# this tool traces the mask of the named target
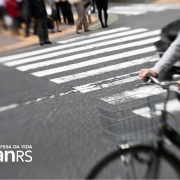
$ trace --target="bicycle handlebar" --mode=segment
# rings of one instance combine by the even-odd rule
[[[167,88],[172,85],[178,85],[177,81],[168,81],[160,82],[157,78],[150,74],[147,74],[145,81],[147,81],[149,84],[151,82],[160,86],[163,88]]]

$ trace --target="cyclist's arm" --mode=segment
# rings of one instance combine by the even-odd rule
[[[169,68],[171,68],[176,61],[180,60],[180,31],[176,39],[175,40],[170,46],[159,61],[157,62],[153,68],[149,69],[141,69],[139,75],[143,80],[146,76],[146,75],[150,73],[151,74],[155,76],[159,75],[158,74],[166,72]]]
[[[176,39],[175,40],[170,46],[159,61],[155,64],[156,65],[152,68],[150,69],[152,70],[158,74],[166,72],[169,68],[171,68],[176,61],[180,60],[180,31]]]

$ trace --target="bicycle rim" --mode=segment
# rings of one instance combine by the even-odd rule
[[[91,171],[86,178],[87,179],[143,179],[148,178],[148,175],[150,166],[150,162],[152,162],[152,159],[157,157],[154,156],[156,149],[150,146],[138,146],[127,149],[119,149],[111,153],[99,162]],[[158,173],[158,179],[179,179],[180,177],[179,167],[180,165],[180,161],[169,152],[168,151],[163,149],[159,158],[160,159],[160,163]],[[152,180],[152,175],[151,178]]]

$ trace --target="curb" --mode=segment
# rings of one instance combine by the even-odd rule
[[[16,50],[20,48],[23,48],[38,44],[38,37],[35,35],[33,35],[27,38],[23,37],[15,37],[16,39],[21,41],[22,42],[18,42],[12,45],[0,46],[0,53],[5,51],[8,52],[6,51]],[[66,29],[60,33],[58,35],[58,32],[53,34],[49,34],[49,38],[52,42],[63,37],[63,38],[71,34],[75,34],[76,30],[76,26],[70,26],[70,27]],[[98,25],[98,18],[94,15],[91,16],[92,20],[92,24],[91,22],[90,27],[92,26],[96,26],[97,23]],[[6,32],[8,33],[4,33],[5,36],[11,37],[15,38],[9,33],[11,32]],[[76,16],[75,20],[77,18]]]

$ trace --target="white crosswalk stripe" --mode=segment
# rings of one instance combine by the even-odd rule
[[[77,86],[73,88],[77,90],[80,91],[78,92],[85,93],[95,91],[101,89],[114,86],[117,85],[118,85],[131,82],[139,79],[138,75],[137,77],[138,72],[133,72],[135,73],[132,73],[124,75],[111,78],[100,81],[99,81],[92,83],[86,84],[81,86]],[[136,75],[137,76],[132,76],[132,75]]]
[[[155,62],[160,58],[154,54],[156,50],[153,43],[159,40],[160,30],[154,30],[150,31],[144,28],[132,29],[128,27],[122,27],[116,29],[94,33],[89,35],[58,42],[59,44],[56,46],[44,49],[27,52],[25,53],[17,54],[0,58],[0,63],[6,66],[11,66],[20,71],[30,71],[30,74],[37,77],[44,77],[57,84],[62,84],[79,80],[80,84],[72,86],[75,90],[82,93],[95,92],[99,90],[113,87],[122,84],[127,84],[138,80],[137,72],[130,72],[123,75],[117,75],[113,77],[108,75],[108,79],[102,79],[97,81],[96,77],[102,76],[112,72],[116,73],[119,70],[124,69],[128,69],[132,67],[136,67],[139,65],[144,65]],[[86,78],[90,78],[92,82],[84,83]],[[88,71],[84,69],[88,67]]]
[[[17,67],[18,70],[25,71],[32,69],[34,69],[46,66],[60,63],[69,61],[76,60],[78,58],[82,58],[95,55],[100,54],[107,52],[111,52],[116,50],[120,50],[132,47],[140,46],[152,43],[159,40],[160,39],[159,37],[155,37],[155,38],[148,39],[140,41],[127,44],[123,45],[116,46],[110,47],[103,49],[93,51],[79,54],[70,56],[64,58],[58,59],[47,61],[42,62],[28,65],[21,66]],[[60,68],[62,68],[61,66]]]
[[[46,55],[39,56],[23,59],[13,61],[5,63],[6,66],[15,66],[23,64],[30,62],[38,61],[52,56],[53,57],[55,57],[57,55],[64,55],[68,54],[85,50],[89,50],[95,48],[101,47],[109,45],[118,44],[116,43],[121,43],[133,40],[135,40],[148,37],[147,38],[152,36],[159,35],[160,31],[161,30],[156,30],[154,31],[148,32],[139,34],[126,37],[125,37],[118,39],[102,42],[91,45],[86,45],[88,46],[74,48],[62,51],[63,52],[54,52],[50,54]],[[56,63],[64,62],[63,60],[58,58],[59,59],[51,60],[48,63],[51,61],[52,62],[58,62]],[[37,67],[38,66],[40,65],[36,63]]]
[[[86,46],[84,45],[89,43],[96,42],[97,42],[101,40],[115,38],[129,35],[133,34],[147,31],[147,29],[138,29],[129,31],[121,33],[120,33],[109,35],[105,37],[100,37],[88,40],[86,40],[70,44],[69,44],[58,46],[58,50],[73,47],[77,47],[75,46],[81,45]],[[7,62],[5,65],[9,66],[13,66],[29,62],[32,62],[44,59],[45,58],[50,58],[60,55],[65,54],[64,51],[62,52],[55,52],[48,54],[43,55],[35,57],[24,59],[19,60],[11,62]],[[84,50],[84,47],[81,47],[77,50],[80,51]],[[70,50],[69,53],[71,52]],[[45,52],[47,52],[46,50]]]
[[[88,77],[97,75],[113,71],[115,71],[126,68],[138,65],[149,62],[157,61],[157,58],[152,59],[150,58],[145,58],[141,59],[138,59],[128,62],[118,64],[104,67],[102,68],[97,69],[84,72],[83,72],[76,74],[66,76],[58,78],[52,79],[51,80],[51,81],[56,83],[59,84],[66,82],[72,81],[73,80],[82,79]],[[153,51],[155,50],[154,47],[151,47],[152,52]],[[149,50],[148,51],[149,53]]]
[[[67,43],[79,40],[83,40],[83,39],[95,37],[104,35],[118,32],[123,30],[127,30],[131,29],[127,27],[121,28],[123,27],[114,29],[101,32],[91,34],[84,36],[77,37],[75,38],[70,38],[72,39],[58,41],[58,43],[64,44]]]
[[[24,53],[16,55],[9,56],[2,58],[1,58],[0,62],[4,62],[13,60],[26,57],[33,56],[39,54],[45,53],[57,50],[61,50],[67,48],[73,47],[81,45],[84,45],[90,43],[96,42],[101,40],[105,40],[113,38],[121,37],[122,36],[129,35],[142,32],[147,31],[147,29],[138,29],[134,30],[120,33],[113,34],[106,36],[99,37],[82,41],[77,42],[69,44],[53,47],[44,49],[31,52],[27,53]],[[125,29],[123,28],[118,32],[125,31]],[[47,53],[46,58],[48,55]]]
[[[149,12],[159,12],[171,9],[178,9],[176,10],[180,9],[180,5],[176,4],[177,5],[165,4],[131,4],[133,5],[124,6],[120,6],[110,7],[108,11],[108,13],[124,15],[130,16],[132,15],[134,16],[141,15],[145,14]]]

